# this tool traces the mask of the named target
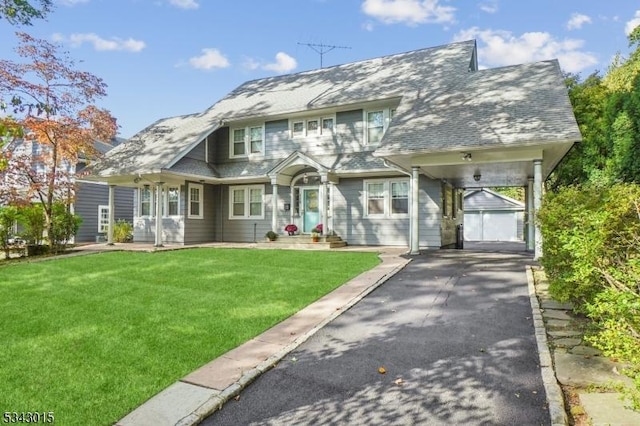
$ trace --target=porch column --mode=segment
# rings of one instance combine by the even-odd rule
[[[528,180],[528,184],[526,188],[525,194],[526,206],[526,225],[525,232],[526,246],[526,250],[533,252],[535,247],[535,235],[534,218],[533,195],[533,190],[534,180],[532,176]]]
[[[327,210],[327,205],[328,187],[326,177],[322,177],[322,183],[320,187],[320,191],[319,197],[320,203],[319,208],[320,206],[320,222],[323,226],[323,235],[327,234],[329,225],[327,221],[328,217]]]
[[[533,205],[534,213],[533,217],[535,229],[534,244],[535,242],[534,257],[535,260],[539,259],[542,255],[542,239],[540,226],[537,222],[537,215],[541,206],[542,198],[542,160],[534,160],[534,171],[533,194]]]
[[[162,218],[162,196],[163,186],[164,182],[158,182],[156,185],[156,213],[155,242],[154,247],[163,247],[162,240],[163,227]]]
[[[410,226],[410,255],[416,255],[420,254],[419,243],[419,167],[412,167],[411,184],[411,203]]]
[[[113,239],[115,220],[115,185],[109,185],[108,200],[109,212],[108,221],[107,244],[110,245],[114,245],[114,237]]]
[[[273,182],[272,187],[272,224],[271,228],[274,232],[278,233],[277,225],[278,205],[278,184]]]
[[[335,186],[333,183],[329,182],[329,196],[328,194],[329,205],[331,208],[331,216],[328,220],[329,224],[329,228],[332,232],[335,230],[334,226],[334,213],[333,209],[334,203],[334,194]]]

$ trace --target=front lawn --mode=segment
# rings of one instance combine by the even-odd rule
[[[0,408],[4,411],[54,412],[56,423],[84,425],[112,424],[152,396],[200,366],[257,335],[354,277],[380,263],[375,253],[223,249],[202,248],[151,253],[113,252],[0,267]]]

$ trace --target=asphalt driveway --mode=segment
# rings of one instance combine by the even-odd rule
[[[388,425],[395,424],[418,425],[545,425],[550,423],[536,345],[525,268],[532,258],[524,253],[494,253],[449,250],[429,252],[414,259],[409,265],[282,360],[278,366],[264,374],[232,400],[202,423],[206,425],[301,425]]]

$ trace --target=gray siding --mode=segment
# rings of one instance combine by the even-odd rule
[[[392,218],[364,218],[364,179],[341,179],[339,184],[334,188],[333,209],[333,225],[336,232],[342,239],[353,245],[387,245],[408,246],[410,235],[410,217]],[[440,248],[440,228],[441,220],[439,203],[433,200],[439,200],[440,192],[440,183],[421,176],[419,195],[420,216],[419,224],[420,246],[424,248]],[[391,178],[397,179],[397,175]]]
[[[271,215],[272,211],[271,204],[272,188],[270,184],[264,184],[264,219],[229,219],[230,205],[229,186],[221,186],[219,190],[222,195],[221,218],[220,234],[217,239],[220,241],[231,242],[254,242],[264,240],[266,234],[271,228]]]
[[[188,153],[183,157],[187,158],[191,158],[197,160],[206,161],[205,148],[206,141],[204,141],[200,143]]]
[[[203,219],[189,219],[187,213],[186,187],[181,188],[181,200],[185,200],[181,205],[181,214],[185,223],[184,244],[192,244],[210,242],[215,240],[216,205],[218,201],[215,198],[216,193],[214,186],[205,184],[203,187],[204,194],[203,205]]]
[[[75,214],[79,215],[83,220],[78,232],[75,237],[75,243],[95,242],[98,235],[106,235],[98,233],[98,205],[109,205],[109,185],[93,183],[79,182],[77,188],[74,209]],[[115,208],[115,221],[122,219],[132,223],[133,217],[133,208],[134,190],[122,187],[116,187],[114,196]]]

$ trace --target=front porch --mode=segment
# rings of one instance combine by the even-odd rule
[[[346,247],[348,242],[342,240],[339,236],[320,236],[318,241],[315,243],[310,235],[304,235],[284,236],[280,235],[275,241],[261,241],[256,243],[256,248],[271,249],[284,249],[307,250],[327,250]]]

